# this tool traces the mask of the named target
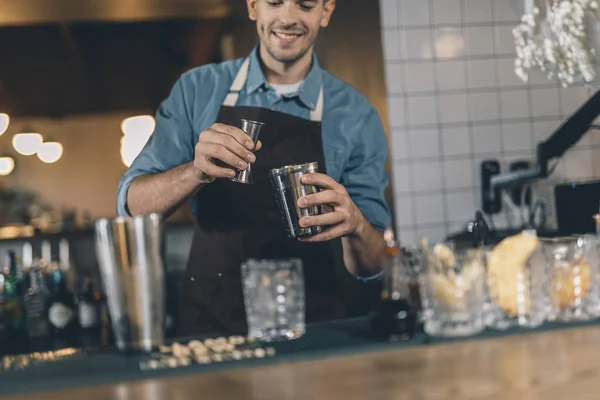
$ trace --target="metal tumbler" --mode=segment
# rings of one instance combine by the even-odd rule
[[[151,214],[147,216],[138,216],[129,218],[121,217],[112,220],[100,219],[95,222],[95,237],[97,258],[110,316],[117,349],[123,352],[150,352],[164,343],[165,283],[162,250],[163,241],[162,220],[159,214]]]
[[[250,137],[256,147],[258,141],[259,135],[263,128],[265,124],[261,122],[253,121],[251,120],[241,119],[242,124],[241,129]],[[246,183],[251,184],[252,182],[251,166],[250,163],[245,170],[238,170],[235,177],[230,180],[241,183]]]
[[[302,217],[318,215],[323,213],[322,206],[313,206],[301,208],[296,204],[301,197],[319,192],[319,188],[315,186],[301,183],[301,179],[303,175],[318,172],[318,162],[310,162],[310,163],[286,166],[271,170],[270,175],[271,181],[288,237],[293,238],[311,236],[322,231],[322,226],[300,227],[299,221]]]

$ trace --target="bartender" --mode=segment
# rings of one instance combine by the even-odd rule
[[[322,69],[313,50],[319,29],[327,27],[335,7],[335,0],[247,0],[248,17],[256,23],[260,43],[245,58],[197,67],[182,74],[158,109],[154,134],[119,183],[117,198],[118,213],[123,216],[159,213],[167,216],[188,200],[197,223],[180,297],[178,335],[247,333],[240,265],[248,259],[302,258],[305,281],[307,323],[345,317],[341,279],[344,275],[363,280],[378,279],[381,271],[379,255],[384,230],[390,221],[390,213],[383,196],[389,182],[384,167],[387,157],[387,143],[379,116],[368,100],[351,86]],[[329,205],[334,211],[300,220],[301,226],[325,226],[323,232],[301,240],[287,239],[268,176],[270,168],[318,161],[319,173],[304,175],[303,183],[320,187],[320,193],[298,199],[299,206]],[[240,128],[242,119],[258,120],[266,124],[257,146]],[[231,182],[235,169],[244,169],[252,163],[253,184]]]

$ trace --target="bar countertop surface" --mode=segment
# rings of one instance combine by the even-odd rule
[[[345,399],[395,399],[431,400],[436,399],[526,399],[531,400],[598,399],[600,388],[600,325],[580,327],[420,346],[388,349],[382,348],[360,353],[342,354],[305,360],[276,362],[268,365],[250,366],[206,372],[167,377],[151,377],[139,380],[2,397],[7,399],[92,400],[100,399],[135,400],[189,400],[201,398],[230,400]]]

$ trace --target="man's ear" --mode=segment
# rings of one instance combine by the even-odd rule
[[[320,26],[323,28],[327,27],[328,25],[335,8],[336,2],[335,0],[323,0],[324,2],[324,12],[321,21]]]
[[[256,21],[257,17],[256,16],[256,6],[257,0],[246,0],[248,12],[249,19],[253,21]]]

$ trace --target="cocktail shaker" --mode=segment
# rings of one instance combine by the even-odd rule
[[[270,170],[270,177],[285,228],[288,237],[295,238],[310,236],[317,234],[323,230],[322,226],[300,227],[299,221],[302,217],[318,215],[323,213],[322,206],[312,206],[304,208],[300,208],[297,203],[301,197],[319,192],[319,188],[315,186],[303,184],[300,179],[306,174],[314,173],[318,172],[318,162],[310,162],[304,164],[292,165]]]
[[[161,217],[157,214],[151,214],[147,216],[121,217],[112,220],[102,219],[95,221],[95,238],[96,250],[101,277],[106,296],[117,349],[123,352],[150,352],[164,343],[165,283],[162,251],[163,237]]]

